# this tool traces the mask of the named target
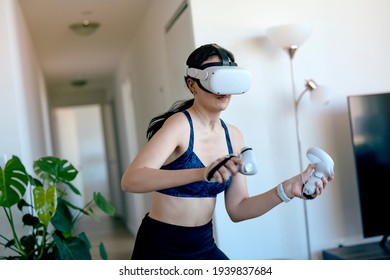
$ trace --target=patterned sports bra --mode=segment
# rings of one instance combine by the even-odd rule
[[[179,197],[191,197],[204,198],[208,197],[215,198],[218,194],[222,192],[230,185],[232,178],[229,178],[229,180],[223,183],[202,181],[195,182],[180,186],[161,190],[157,191],[159,192],[168,195]],[[179,157],[172,162],[168,164],[161,167],[161,169],[168,170],[176,170],[197,168],[201,168],[205,167],[201,161],[198,157],[193,151],[194,139],[194,134],[193,123],[190,115],[187,111],[183,111],[189,122],[190,126],[190,137],[188,149]],[[229,134],[228,129],[225,123],[221,119],[221,124],[225,130],[225,134],[228,150],[228,154],[232,154],[233,152]]]

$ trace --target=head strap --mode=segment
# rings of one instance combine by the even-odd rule
[[[225,66],[236,66],[238,65],[234,62],[230,61],[230,60],[225,50],[220,47],[220,46],[216,44],[212,44],[213,47],[215,47],[219,54],[222,60],[222,65]]]

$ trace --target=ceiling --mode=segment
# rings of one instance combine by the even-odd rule
[[[41,65],[44,73],[46,82],[49,88],[69,86],[72,80],[88,79],[88,86],[100,83],[111,78],[132,38],[136,29],[146,12],[151,0],[19,0],[25,18]],[[69,25],[75,23],[86,20],[99,22],[100,26],[95,33],[87,36],[78,35],[69,29]]]

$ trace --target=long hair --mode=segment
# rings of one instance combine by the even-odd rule
[[[161,128],[167,119],[175,113],[184,111],[192,106],[194,102],[194,98],[182,101],[177,101],[172,105],[168,111],[153,118],[150,122],[147,130],[146,137],[148,141],[152,138],[155,133]],[[222,59],[222,58],[218,50],[215,46],[215,44],[206,44],[195,49],[189,56],[186,61],[186,65],[191,68],[195,68],[199,69],[203,62],[209,58],[216,55]],[[231,61],[234,62],[234,55],[229,51],[225,49],[220,47],[228,56]],[[184,79],[186,85],[188,88],[187,80],[192,78],[185,76]]]
[[[147,140],[149,141],[153,136],[163,125],[168,118],[174,114],[178,112],[181,112],[189,108],[193,105],[194,101],[194,99],[190,99],[190,100],[181,101],[177,101],[172,105],[168,111],[160,115],[153,118],[152,119],[149,124],[146,135]]]

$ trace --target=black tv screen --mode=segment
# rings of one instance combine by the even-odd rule
[[[384,236],[383,242],[385,242],[390,233],[390,93],[348,96],[348,106],[350,122],[352,141],[357,177],[358,189],[363,230],[363,234],[365,238],[379,236]]]

